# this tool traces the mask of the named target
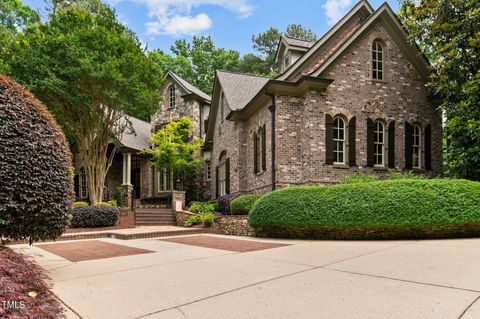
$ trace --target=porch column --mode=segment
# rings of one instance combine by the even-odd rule
[[[122,185],[131,185],[131,153],[123,153],[123,164]]]
[[[129,153],[123,153],[123,160],[122,181],[122,185],[124,189],[124,192],[125,206],[130,208],[131,210],[132,208],[132,196],[133,186],[131,183],[131,154]]]

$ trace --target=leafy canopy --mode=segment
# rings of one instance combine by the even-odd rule
[[[163,128],[154,133],[150,141],[154,148],[144,150],[144,153],[151,156],[151,162],[158,170],[169,170],[184,176],[190,175],[194,175],[196,171],[203,163],[203,159],[200,157],[199,152],[203,144],[202,138],[192,137],[192,119],[183,117],[176,121],[172,121]]]
[[[446,173],[450,176],[461,177],[480,181],[480,10],[480,2],[476,0],[454,0],[446,1],[426,0],[420,1],[404,0],[401,10],[401,17],[412,42],[417,44],[431,61],[432,67],[432,74],[429,85],[439,97],[443,98],[442,108],[446,117]]]
[[[133,114],[146,120],[157,106],[160,98],[158,88],[160,82],[158,66],[150,60],[142,49],[137,38],[118,21],[113,10],[104,5],[98,5],[93,12],[90,6],[68,6],[58,9],[46,23],[24,30],[9,47],[7,58],[13,77],[28,87],[54,114],[66,133],[76,145],[86,172],[90,198],[93,204],[102,199],[104,179],[113,158],[114,152],[107,153],[109,143],[118,139],[130,125],[127,114]]]

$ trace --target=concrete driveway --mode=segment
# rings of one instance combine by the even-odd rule
[[[68,318],[95,318],[104,319],[127,318],[164,319],[197,318],[375,318],[480,318],[480,239],[405,241],[306,241],[272,240],[228,236],[234,239],[285,244],[289,245],[269,249],[243,252],[215,249],[153,239],[127,241],[103,238],[102,242],[135,248],[149,252],[116,257],[73,262],[35,246],[19,245],[11,247],[33,256],[49,273],[54,282],[54,291],[69,309]],[[222,238],[216,235],[202,235]]]

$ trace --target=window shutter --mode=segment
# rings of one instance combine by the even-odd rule
[[[226,190],[226,194],[230,194],[230,160],[228,157],[226,160],[225,166],[226,164],[226,184],[225,188]]]
[[[405,169],[412,169],[412,144],[413,134],[412,127],[409,122],[405,122]]]
[[[395,168],[395,121],[393,121],[389,123],[388,128],[388,167],[391,168]]]
[[[326,114],[325,121],[325,125],[326,149],[326,164],[333,164],[334,160],[334,156],[333,133],[333,117],[328,114]]]
[[[76,198],[79,198],[79,175],[75,175],[74,178],[74,190]]]
[[[425,166],[426,170],[431,170],[431,125],[427,125],[425,128],[425,134],[424,132],[425,139],[424,143],[425,159]]]
[[[257,157],[258,151],[258,144],[257,133],[255,132],[253,136],[254,151],[253,153],[254,171],[255,174],[258,173],[258,155]]]
[[[375,138],[375,132],[374,134],[375,128],[375,123],[372,119],[368,118],[367,121],[367,166],[369,167],[373,167],[375,163],[375,158],[374,154],[375,150],[375,146],[374,142]]]
[[[262,134],[262,146],[261,144],[262,150],[262,170],[266,171],[266,134],[265,125],[263,125]]]
[[[349,136],[348,135],[349,148],[348,152],[349,156],[349,166],[356,166],[356,117],[352,117],[349,122],[348,132]]]
[[[219,166],[216,166],[216,184],[215,182],[216,186],[216,198],[220,197],[219,196]]]

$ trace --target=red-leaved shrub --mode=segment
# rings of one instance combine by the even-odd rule
[[[40,267],[20,254],[19,254],[4,246],[0,246],[0,318],[11,319],[50,319],[65,318],[61,304],[50,291],[49,279]]]

